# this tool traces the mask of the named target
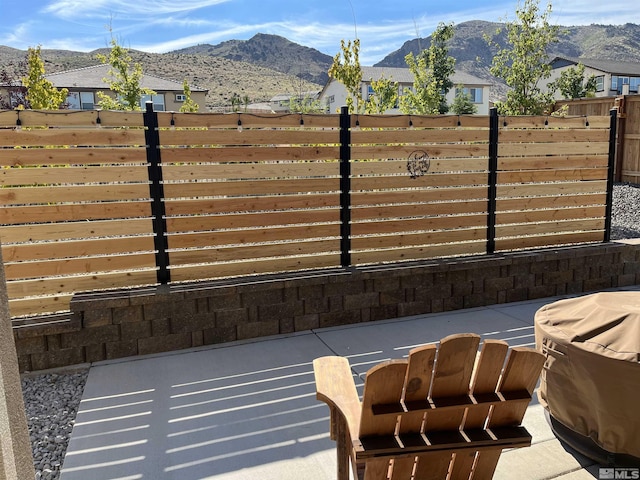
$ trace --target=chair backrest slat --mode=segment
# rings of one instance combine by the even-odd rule
[[[378,435],[392,435],[396,432],[397,416],[375,416],[373,410],[374,405],[400,404],[402,396],[404,381],[408,364],[407,360],[392,360],[378,365],[369,370],[365,379],[359,437]]]

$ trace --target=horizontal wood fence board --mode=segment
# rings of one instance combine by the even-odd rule
[[[149,185],[137,184],[112,184],[100,185],[61,186],[16,187],[0,188],[0,205],[31,204],[41,204],[57,203],[110,201],[140,200],[149,198]]]
[[[218,196],[238,196],[242,195],[251,196],[258,194],[305,194],[309,192],[330,192],[339,190],[339,179],[332,179],[321,178],[317,179],[295,179],[273,180],[254,180],[184,183],[168,183],[164,185],[165,198],[209,197]]]
[[[57,241],[42,243],[32,243],[16,245],[2,245],[3,257],[5,262],[13,262],[69,258],[103,255],[114,255],[137,252],[149,252],[154,250],[154,242],[152,236],[136,237],[88,239],[65,241]]]
[[[602,231],[604,228],[605,219],[589,219],[584,219],[560,221],[538,222],[514,225],[500,225],[496,226],[496,238],[508,237],[531,236],[538,234],[549,234],[565,232],[581,232],[595,230]]]
[[[203,199],[166,199],[165,204],[166,212],[168,216],[228,213],[247,211],[260,211],[277,210],[340,207],[339,194],[335,193],[311,193],[304,195],[292,195],[252,196],[229,198]]]
[[[70,293],[74,292],[103,290],[135,286],[152,285],[157,282],[155,268],[146,270],[119,272],[97,272],[87,275],[65,276],[49,278],[22,280],[7,282],[7,289],[9,296],[13,298]]]
[[[351,158],[356,160],[363,159],[394,159],[407,158],[416,152],[425,152],[431,160],[443,158],[462,159],[467,162],[469,157],[488,157],[488,144],[432,144],[430,145],[406,145],[390,146],[386,145],[374,146],[369,146],[353,145],[351,151]]]
[[[599,193],[606,192],[607,184],[603,181],[590,181],[588,182],[568,182],[541,184],[507,185],[499,185],[497,188],[497,194],[498,198],[502,197],[533,196],[560,195],[573,195],[585,193]]]
[[[273,146],[266,148],[238,147],[222,146],[215,148],[184,147],[180,148],[164,147],[160,149],[163,165],[174,163],[197,163],[220,162],[252,162],[275,161],[302,161],[325,160],[339,160],[339,147],[333,146]]]
[[[351,132],[351,139],[352,145],[367,144],[416,144],[464,143],[469,142],[479,142],[484,144],[488,143],[487,130],[456,129],[404,129],[386,130],[357,130]]]
[[[407,175],[383,176],[371,176],[353,177],[351,183],[353,192],[383,190],[430,189],[445,187],[464,187],[476,185],[485,185],[487,180],[487,172],[476,173],[472,172],[470,173],[452,173],[430,174],[417,177],[411,177]]]
[[[168,243],[169,249],[182,249],[198,247],[202,248],[207,247],[235,244],[244,244],[283,241],[287,242],[295,240],[329,237],[339,237],[340,231],[339,225],[335,224],[323,225],[310,225],[262,228],[258,229],[231,230],[212,232],[195,232],[168,235]]]
[[[390,205],[370,205],[352,208],[351,213],[351,219],[355,222],[363,220],[407,217],[429,215],[449,215],[480,212],[486,214],[487,206],[487,200],[478,201],[473,200],[471,201],[447,202],[410,204]]]
[[[112,219],[119,218],[149,217],[151,214],[150,201],[131,201],[129,202],[108,202],[98,203],[42,205],[0,207],[0,217],[5,225],[29,223],[42,223],[70,221]]]
[[[504,143],[500,144],[499,151],[500,156],[533,155],[539,155],[552,153],[556,155],[574,155],[578,154],[591,155],[596,154],[607,155],[609,150],[609,143],[601,142],[573,142],[571,143]]]
[[[401,249],[365,251],[352,253],[352,260],[355,265],[362,265],[379,263],[426,259],[483,254],[486,250],[486,242],[480,242],[460,243],[437,245],[431,245],[419,247],[409,247]]]
[[[18,119],[23,127],[45,127],[68,126],[86,126],[88,125],[108,127],[136,126],[143,127],[143,113],[134,111],[129,112],[96,110],[90,111],[52,110],[45,110],[41,111],[33,110],[25,110],[21,111],[11,110],[9,111],[0,112],[0,126],[15,126]]]
[[[42,277],[111,271],[116,270],[127,270],[143,268],[148,269],[155,269],[155,253],[150,253],[142,254],[114,255],[108,256],[75,258],[27,262],[11,263],[5,263],[5,272],[7,280],[12,280]]]
[[[146,164],[146,152],[144,148],[122,147],[117,148],[109,147],[101,147],[99,148],[28,148],[0,149],[0,166],[36,166],[59,165],[85,165],[126,164],[131,163]]]
[[[14,168],[0,170],[0,185],[7,186],[42,184],[71,184],[124,182],[129,183],[137,182],[147,184],[148,180],[147,166],[136,167],[130,166],[112,166],[108,167],[102,166],[85,167],[73,166],[58,167]]]
[[[351,172],[353,176],[370,175],[395,175],[402,174],[407,177],[411,177],[408,170],[408,159],[405,158],[401,159],[385,159],[361,161],[355,161],[351,163]],[[485,172],[487,169],[487,159],[448,160],[430,159],[428,172],[421,177],[426,177],[431,174],[451,172],[466,172],[464,173]],[[487,179],[485,174],[484,182],[485,184]]]
[[[589,194],[559,195],[539,197],[515,198],[508,199],[504,198],[497,199],[497,212],[543,209],[558,209],[570,207],[596,205],[606,205],[606,193]]]
[[[543,129],[558,128],[574,128],[607,129],[610,125],[610,116],[568,116],[564,117],[546,116],[499,116],[499,128],[539,128]]]
[[[443,231],[424,233],[407,233],[399,235],[394,235],[363,237],[357,237],[352,240],[352,251],[397,248],[412,246],[439,245],[440,244],[486,240],[486,228],[471,228],[465,229]]]
[[[594,231],[592,232],[576,232],[514,238],[496,239],[496,251],[506,251],[554,246],[576,244],[581,244],[595,242],[602,242],[604,237],[604,231]]]
[[[0,235],[3,245],[14,243],[58,240],[65,239],[77,239],[103,237],[146,235],[153,235],[152,221],[150,218],[138,219],[99,220],[87,222],[69,222],[45,224],[33,224],[6,226],[0,230]]]
[[[489,116],[475,115],[435,115],[431,116],[427,115],[351,115],[351,128],[409,128],[412,126],[415,128],[485,128],[489,129]]]
[[[355,192],[351,194],[352,204],[354,207],[362,206],[384,204],[407,203],[449,201],[461,201],[487,198],[487,187],[464,187],[462,188],[443,188],[416,190],[374,192],[369,191],[365,192]]]
[[[163,130],[159,132],[161,145],[249,145],[259,148],[258,146],[306,144],[339,144],[339,131],[307,130],[287,130],[259,129],[255,130],[245,129],[240,131],[236,128],[225,130],[192,130],[188,131],[176,130]]]
[[[25,298],[9,299],[9,309],[12,317],[19,317],[34,316],[40,314],[69,311],[71,299],[73,298],[73,294],[58,295],[30,298]]]
[[[486,215],[482,214],[463,215],[434,217],[412,219],[411,218],[399,220],[369,221],[365,222],[353,223],[351,231],[353,236],[363,235],[386,234],[427,230],[443,230],[486,226]]]
[[[304,123],[303,127],[339,128],[339,115],[333,114],[256,114],[235,112],[223,114],[209,113],[186,113],[158,112],[158,123],[160,127],[187,128],[237,128],[239,119],[244,127],[261,127],[266,128],[301,127],[300,120]],[[174,125],[170,125],[173,119]]]
[[[79,129],[55,128],[53,129],[42,129],[0,130],[0,146],[47,146],[51,145],[60,146],[72,145],[77,146],[118,145],[146,145],[144,129],[113,129],[91,128]]]
[[[253,259],[249,261],[230,262],[213,265],[199,265],[171,268],[172,280],[178,282],[197,280],[271,273],[280,272],[296,271],[335,267],[340,265],[340,254],[314,254],[314,255],[269,259]]]
[[[597,218],[604,218],[605,214],[605,205],[600,206],[586,207],[579,207],[560,209],[555,209],[528,211],[496,212],[496,224],[500,225],[543,222],[549,222],[561,220]]]
[[[596,142],[603,142],[608,144],[609,136],[609,129],[558,129],[548,128],[540,130],[533,129],[521,130],[506,130],[504,129],[499,131],[499,143],[508,143],[531,142],[544,144],[549,143]]]
[[[584,168],[608,167],[608,155],[573,155],[555,156],[521,157],[500,157],[498,160],[498,170],[514,170],[518,169],[529,170],[549,169]]]
[[[241,228],[266,228],[274,226],[334,222],[340,222],[339,210],[320,209],[322,210],[309,210],[274,212],[249,212],[238,214],[212,215],[202,216],[167,218],[167,229],[169,233]]]
[[[502,184],[517,183],[551,182],[564,181],[597,180],[606,180],[608,172],[607,168],[593,168],[577,169],[558,169],[554,170],[548,169],[543,170],[509,171],[498,172],[497,177],[498,183]]]
[[[228,246],[224,247],[176,251],[170,252],[171,266],[177,266],[191,264],[203,264],[256,259],[272,257],[288,257],[292,255],[308,255],[328,253],[338,253],[340,249],[339,239],[331,240],[316,240],[269,244],[238,246]]]
[[[337,177],[339,173],[339,164],[335,162],[317,162],[278,163],[248,163],[224,164],[163,166],[163,178],[165,182],[180,181],[188,181],[210,179],[216,180],[231,179],[235,180],[242,179],[262,179],[296,177]]]

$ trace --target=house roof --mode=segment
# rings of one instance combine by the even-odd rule
[[[110,66],[105,64],[54,73],[45,75],[45,78],[52,82],[56,88],[69,88],[108,89],[109,85],[104,80],[105,77],[109,77]],[[183,91],[183,87],[182,83],[157,77],[151,75],[143,74],[140,84],[141,87],[151,89],[157,91]],[[208,90],[190,86],[192,91],[206,92]]]
[[[378,80],[383,77],[401,83],[414,83],[414,77],[409,68],[387,67],[361,67],[363,74],[363,81]],[[469,85],[480,85],[482,86],[491,85],[491,83],[479,78],[464,72],[457,71],[452,75],[451,79],[454,85],[460,84]]]
[[[550,63],[553,68],[560,68],[569,64],[578,65],[576,64],[581,63],[587,67],[607,73],[615,75],[634,76],[640,76],[640,63],[636,62],[623,62],[611,60],[590,59],[586,58],[566,57],[557,56]]]

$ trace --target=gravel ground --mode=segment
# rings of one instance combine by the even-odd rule
[[[36,480],[57,480],[64,457],[88,373],[88,367],[78,369],[62,371],[54,373],[30,374],[23,375],[22,382],[36,471]],[[611,239],[640,238],[640,185],[617,184],[614,188],[612,231]]]

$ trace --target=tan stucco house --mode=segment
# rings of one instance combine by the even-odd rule
[[[91,110],[97,108],[98,99],[96,95],[97,90],[113,95],[104,79],[109,77],[110,66],[102,64],[93,66],[44,75],[45,78],[52,82],[55,87],[68,89],[69,93],[67,99],[68,109]],[[154,111],[179,111],[185,99],[182,83],[144,74],[140,83],[141,87],[153,90],[157,94],[150,96],[144,96],[141,100],[141,108],[148,101],[153,101]],[[199,111],[206,111],[205,98],[208,91],[194,86],[190,86],[192,100],[200,106]]]

